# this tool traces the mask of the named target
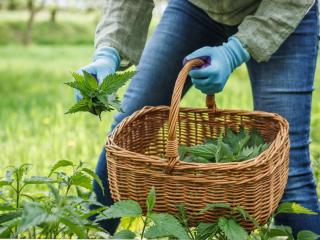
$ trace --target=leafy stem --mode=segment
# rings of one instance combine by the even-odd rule
[[[144,220],[142,215],[143,227],[141,235],[141,239],[145,238],[144,237],[145,232],[146,228],[149,218],[148,213],[147,215]]]

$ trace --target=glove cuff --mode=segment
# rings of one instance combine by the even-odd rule
[[[234,69],[243,63],[248,61],[250,59],[250,55],[248,51],[246,50],[238,39],[238,38],[233,36],[228,39],[228,42],[223,44],[226,47],[229,57],[232,68]]]
[[[101,59],[102,60],[106,60],[110,62],[113,66],[115,71],[117,70],[120,64],[121,58],[120,60],[120,56],[118,52],[115,48],[109,47],[103,47],[98,49],[97,49],[93,57],[93,62],[94,62]]]

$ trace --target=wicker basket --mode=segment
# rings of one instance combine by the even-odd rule
[[[128,117],[119,124],[108,138],[106,146],[107,152],[109,181],[112,196],[115,201],[130,199],[137,201],[144,207],[147,194],[151,187],[155,186],[157,197],[155,211],[177,213],[177,204],[184,203],[192,225],[199,221],[206,222],[212,222],[227,211],[220,209],[210,211],[203,215],[197,214],[209,203],[228,203],[234,206],[239,205],[245,209],[261,224],[265,223],[275,210],[283,194],[288,175],[289,148],[288,127],[287,121],[277,114],[258,111],[250,111],[217,109],[212,96],[207,97],[207,103],[208,109],[179,108],[183,87],[190,69],[194,66],[202,65],[202,60],[194,60],[187,63],[178,76],[172,98],[171,107],[165,106],[147,106]],[[229,127],[236,131],[243,127],[249,131],[253,128],[259,129],[266,141],[271,142],[269,148],[257,157],[246,161],[234,163],[190,163],[179,161],[177,146],[181,144],[189,146],[202,143],[205,137],[217,137]],[[253,229],[253,223],[241,220],[241,224],[248,229]]]

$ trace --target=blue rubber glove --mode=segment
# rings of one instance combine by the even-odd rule
[[[120,57],[118,52],[116,49],[109,47],[104,47],[96,50],[92,63],[82,68],[77,71],[79,74],[83,74],[83,70],[93,75],[97,80],[99,84],[101,84],[104,78],[108,75],[116,72],[117,68],[119,67],[120,61]],[[75,92],[76,97],[78,101],[82,98],[81,94],[77,89]]]
[[[223,43],[223,45],[216,47],[204,47],[197,50],[186,57],[184,61],[188,61],[192,59],[199,58],[203,59],[207,63],[200,67],[195,68],[188,73],[195,87],[205,94],[210,95],[217,93],[222,91],[227,81],[229,76],[236,67],[249,60],[250,56],[246,49],[242,45],[239,40],[235,37],[230,37],[227,43]]]

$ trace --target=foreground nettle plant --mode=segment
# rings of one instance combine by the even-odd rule
[[[201,222],[195,227],[190,227],[187,213],[183,203],[177,204],[178,214],[158,213],[152,212],[156,202],[156,189],[152,188],[146,198],[146,207],[147,211],[143,213],[141,206],[133,200],[125,200],[117,202],[109,208],[95,201],[92,191],[92,181],[95,180],[102,189],[102,183],[98,176],[81,162],[77,165],[68,160],[62,160],[53,165],[48,176],[36,176],[30,177],[28,174],[29,164],[25,164],[19,167],[9,167],[4,177],[0,179],[0,238],[30,238],[34,239],[47,238],[83,238],[146,239],[181,239],[204,240],[208,239],[215,240],[268,240],[277,237],[290,240],[294,239],[290,228],[285,226],[277,227],[272,225],[272,218],[263,226],[259,226],[255,220],[240,206],[231,206],[226,203],[215,203],[209,204],[198,214],[203,214],[210,210],[226,209],[230,212],[222,216],[215,222],[206,223]],[[120,227],[119,232],[112,236],[99,226],[98,221],[112,218],[123,218],[127,219]],[[317,214],[295,203],[281,203],[273,216],[282,213],[307,214]],[[235,214],[254,223],[257,229],[249,233],[236,221]],[[309,231],[302,231],[297,236],[297,240],[316,240],[319,236]],[[95,209],[90,209],[89,205],[94,205]],[[136,225],[134,232],[132,229],[132,225]],[[95,214],[97,218],[92,218]]]

